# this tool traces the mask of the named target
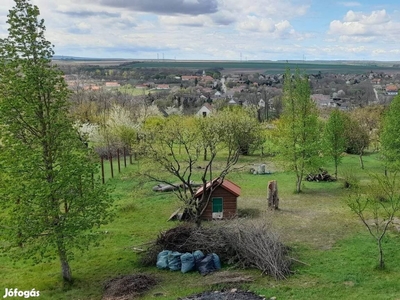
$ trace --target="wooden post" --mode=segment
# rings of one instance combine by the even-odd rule
[[[273,180],[268,182],[267,192],[268,208],[270,210],[278,210],[279,208],[279,199],[278,194],[277,181],[275,180]]]
[[[101,167],[102,181],[103,185],[105,182],[104,167],[104,160],[102,156],[101,157]]]
[[[124,167],[126,168],[127,167],[126,158],[126,149],[127,148],[123,147],[123,151],[124,161]]]
[[[111,171],[111,177],[114,178],[113,163],[112,153],[110,151],[109,153],[109,159]]]
[[[117,149],[117,155],[118,169],[119,174],[121,171],[120,164],[120,160],[119,149]]]

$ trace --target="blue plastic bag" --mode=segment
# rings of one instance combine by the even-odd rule
[[[215,271],[216,269],[214,265],[213,256],[212,254],[208,254],[208,255],[204,257],[201,261],[196,261],[196,267],[199,273],[204,276]]]
[[[168,269],[168,257],[171,252],[172,251],[166,250],[162,250],[157,256],[157,262],[156,264],[157,268],[162,269]]]
[[[175,271],[181,270],[181,255],[183,255],[179,252],[175,252],[177,251],[173,252],[170,252],[168,256],[168,266],[170,270]]]
[[[191,271],[194,270],[195,266],[195,258],[193,254],[189,253],[184,253],[186,254],[182,254],[181,259],[181,271],[182,273],[186,273]]]
[[[220,270],[221,268],[221,264],[220,259],[218,255],[214,253],[212,253],[214,265],[216,270]]]
[[[193,254],[193,255],[195,259],[195,261],[197,261],[203,259],[205,256],[201,250],[196,250]]]

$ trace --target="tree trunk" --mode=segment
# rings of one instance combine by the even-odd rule
[[[204,153],[203,160],[206,161],[207,161],[207,147],[204,148]]]
[[[339,159],[335,158],[335,179],[337,180],[338,166],[338,160]]]
[[[298,176],[297,178],[296,187],[296,192],[299,193],[301,192],[301,186],[302,180],[302,176]]]
[[[363,157],[363,153],[362,152],[359,154],[360,166],[361,164],[361,169],[364,169]]]
[[[71,270],[69,265],[67,256],[63,241],[61,241],[57,243],[58,252],[60,260],[61,266],[61,271],[62,277],[64,281],[69,283],[72,282],[72,275]]]
[[[378,241],[379,257],[379,267],[382,271],[385,268],[383,256],[383,253],[382,246],[380,238]]]
[[[197,228],[200,228],[201,226],[201,210],[198,204],[196,204],[195,211],[194,221]]]

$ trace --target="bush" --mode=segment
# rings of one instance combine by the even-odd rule
[[[353,170],[345,170],[343,173],[343,179],[344,177],[343,186],[344,188],[348,189],[352,188],[353,189],[357,188],[359,185],[359,179],[353,174],[355,173],[351,171]]]

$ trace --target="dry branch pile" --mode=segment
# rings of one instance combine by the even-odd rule
[[[237,260],[244,267],[255,267],[261,270],[263,274],[267,274],[272,276],[276,279],[285,279],[288,274],[290,274],[290,262],[287,256],[288,249],[280,242],[277,234],[268,229],[265,224],[260,225],[255,223],[245,224],[236,223],[231,229],[225,230],[225,236],[228,241],[231,241],[231,246],[237,254]]]
[[[166,232],[160,234],[154,244],[150,246],[148,250],[142,258],[142,263],[146,265],[155,265],[158,253],[163,250],[177,251],[182,253],[200,250],[206,253],[217,253],[223,263],[232,264],[242,268],[253,267],[260,269],[263,274],[267,274],[272,276],[276,279],[284,279],[291,273],[290,269],[291,261],[288,255],[288,249],[279,240],[278,236],[274,233],[264,224],[252,222],[245,222],[231,221],[222,222],[217,225],[198,228],[187,224],[176,227]]]
[[[182,253],[200,250],[204,253],[214,253],[218,254],[221,260],[225,262],[229,261],[228,257],[234,256],[234,254],[221,236],[219,232],[220,228],[216,227],[197,227],[187,223],[182,224],[165,232],[160,233],[156,240],[147,250],[141,260],[142,264],[146,266],[155,266],[157,259],[157,254],[163,250],[167,250],[176,251]]]

